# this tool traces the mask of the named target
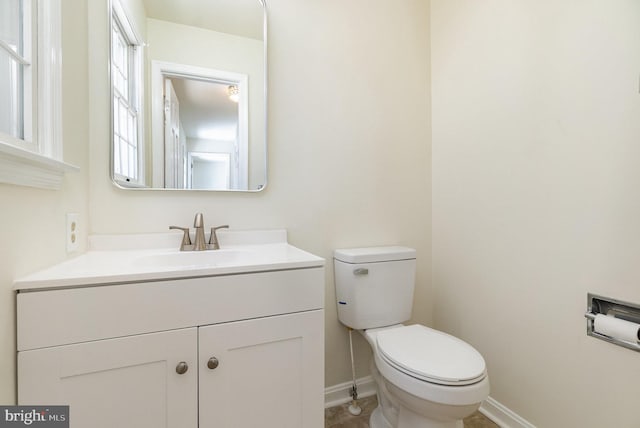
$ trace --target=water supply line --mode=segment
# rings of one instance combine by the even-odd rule
[[[352,381],[351,393],[352,401],[348,408],[348,410],[352,415],[356,416],[361,414],[361,409],[357,403],[358,396],[357,389],[356,376],[354,358],[352,334],[353,329],[348,327],[349,335],[350,355],[351,359]]]

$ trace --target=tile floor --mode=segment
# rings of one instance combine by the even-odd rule
[[[375,396],[359,399],[359,405],[362,410],[361,416],[352,416],[348,411],[349,403],[343,405],[325,409],[325,428],[369,428],[368,420],[371,413],[377,405],[377,400]],[[498,428],[498,425],[494,423],[479,412],[478,411],[464,420],[464,428]]]

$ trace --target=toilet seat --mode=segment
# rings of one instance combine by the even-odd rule
[[[377,331],[376,342],[379,356],[388,364],[394,368],[412,377],[438,385],[455,386],[471,385],[480,381],[486,376],[486,364],[480,353],[467,343],[451,335],[420,325],[411,325]]]

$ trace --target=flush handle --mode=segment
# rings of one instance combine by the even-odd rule
[[[357,268],[353,270],[354,275],[368,275],[369,272],[367,268]]]
[[[183,362],[178,363],[178,364],[176,367],[176,372],[181,375],[187,372],[188,371],[188,367],[187,363],[183,361]]]

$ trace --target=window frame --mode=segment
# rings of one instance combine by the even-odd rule
[[[7,134],[0,133],[0,183],[4,183],[49,189],[60,189],[65,173],[78,171],[80,169],[63,161],[61,97],[61,0],[25,0],[27,12],[24,18],[30,28],[25,28],[25,52],[23,56],[31,62],[28,79],[25,79],[24,108],[29,110],[24,114],[24,139],[18,139]]]
[[[32,41],[34,21],[31,1],[21,0],[22,21],[19,27],[22,31],[19,53],[10,45],[0,39],[0,48],[9,55],[10,59],[14,62],[16,67],[21,67],[21,73],[13,89],[21,93],[21,101],[19,111],[20,121],[13,126],[20,126],[22,137],[4,133],[0,131],[0,140],[20,148],[34,152],[39,152],[37,137],[33,131],[34,107],[33,93],[37,91],[33,79],[34,70],[37,69],[37,55],[33,55],[33,45]]]
[[[143,78],[144,72],[144,44],[136,32],[123,7],[118,0],[113,0],[111,4],[111,17],[109,31],[110,48],[109,55],[109,68],[111,87],[111,169],[113,181],[127,187],[145,187],[145,153],[143,132],[144,128],[143,101],[144,97],[144,82]],[[114,50],[114,27],[117,27],[120,34],[127,44],[128,70],[128,84],[127,91],[132,99],[128,106],[128,113],[135,113],[135,146],[137,176],[134,176],[116,172],[116,163],[122,159],[116,159],[116,126],[115,110],[117,101],[116,94],[113,58]]]

